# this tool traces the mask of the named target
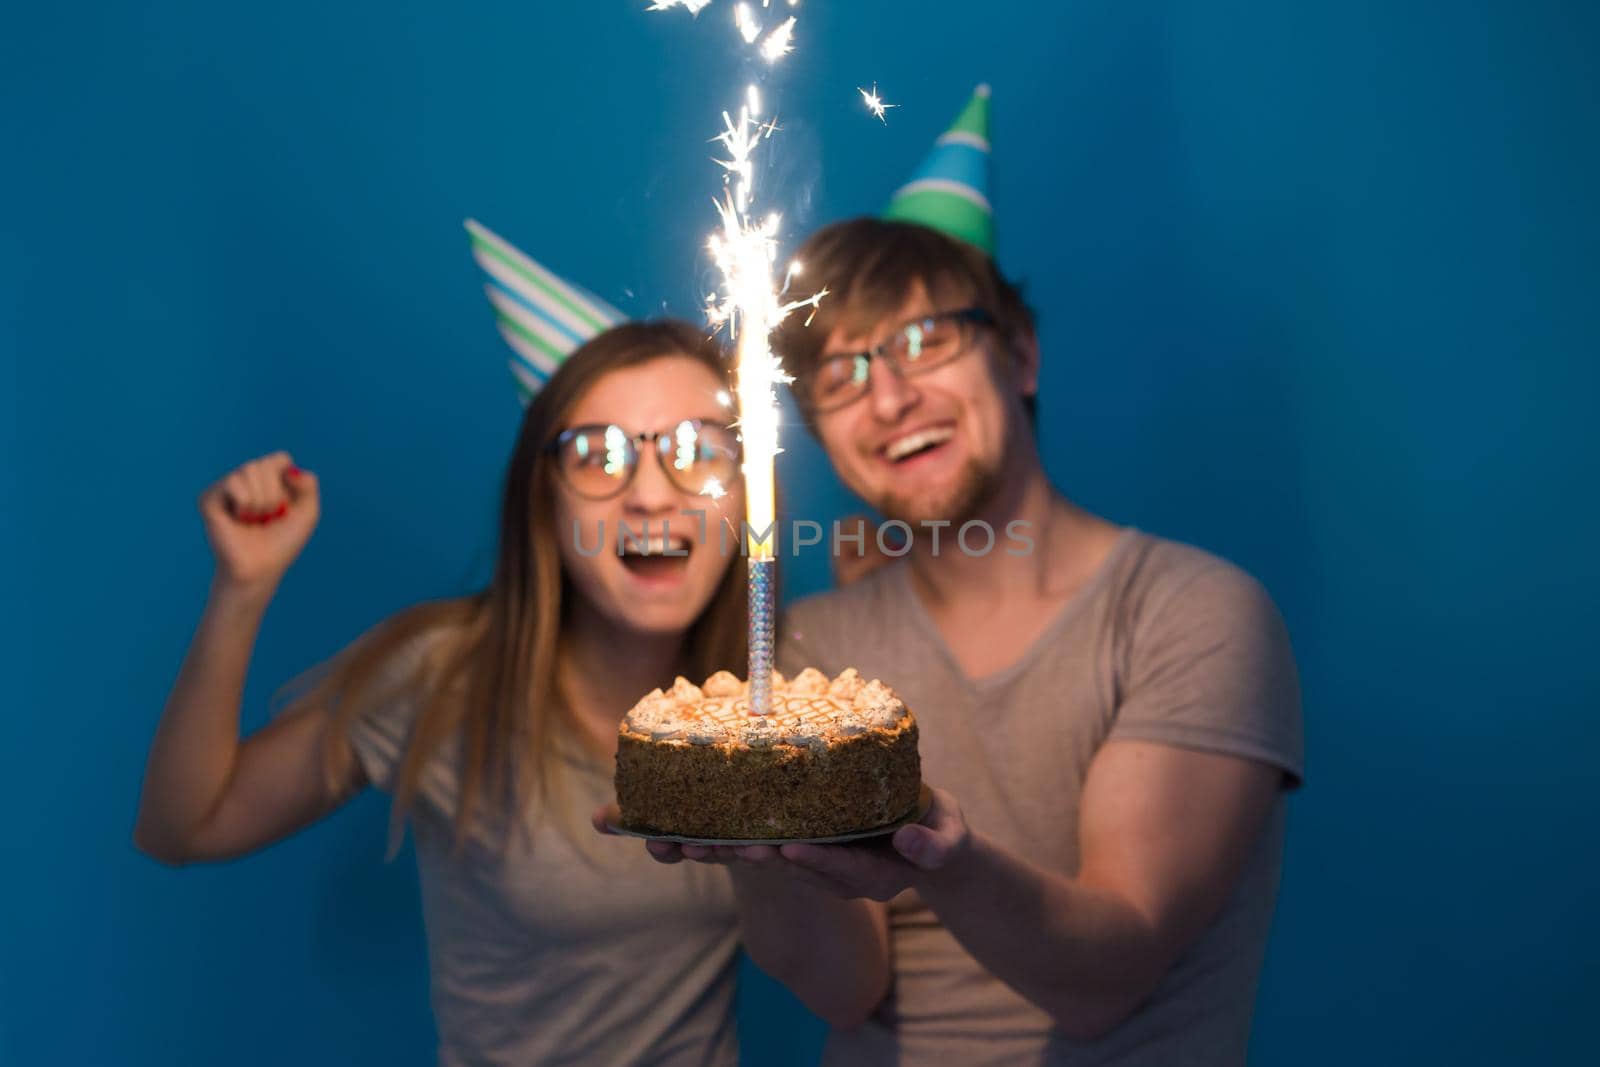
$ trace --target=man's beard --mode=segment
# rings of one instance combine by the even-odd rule
[[[1001,480],[998,468],[985,466],[975,459],[969,459],[958,473],[954,485],[937,497],[904,495],[890,491],[871,502],[887,519],[900,520],[915,528],[925,521],[947,521],[956,528],[977,517],[994,499],[1000,490]]]

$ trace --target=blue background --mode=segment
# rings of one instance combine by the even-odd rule
[[[873,2],[801,6],[798,50],[769,89],[785,125],[769,178],[795,232],[881,204],[981,79],[994,82],[1001,258],[1038,303],[1045,360],[1041,437],[1050,470],[1071,496],[1105,515],[1226,554],[1263,578],[1287,615],[1303,670],[1310,783],[1295,800],[1280,910],[1260,995],[1253,1059],[1264,1064],[1569,1062],[1590,1045],[1600,871],[1591,853],[1599,592],[1593,403],[1600,392],[1598,10],[1592,3]],[[12,694],[1,716],[0,1060],[6,1063],[427,1062],[432,1049],[422,932],[410,858],[383,865],[385,799],[371,794],[299,838],[231,866],[166,871],[129,842],[144,753],[204,595],[210,565],[193,497],[234,463],[282,447],[323,476],[326,517],[269,615],[250,683],[248,725],[260,724],[275,686],[405,603],[467,590],[487,573],[497,481],[518,411],[460,222],[471,214],[631,313],[698,313],[716,173],[706,141],[741,84],[726,0],[693,19],[626,2],[461,4],[288,1],[272,4],[27,5],[0,32],[0,339],[5,355],[4,642]],[[753,1062],[807,1062],[818,1034],[769,983],[749,986],[743,1015]],[[826,520],[849,505],[796,429],[783,471],[793,512]],[[854,91],[875,81],[897,109],[875,122]],[[819,588],[825,561],[810,558],[789,573],[791,591]]]

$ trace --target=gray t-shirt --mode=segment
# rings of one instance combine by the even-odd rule
[[[587,822],[593,809],[614,799],[611,771],[568,741],[562,750],[561,789],[570,838],[547,815],[524,819],[530,834],[467,840],[456,854],[453,821],[458,786],[456,746],[447,744],[425,769],[411,816],[430,959],[432,999],[439,1037],[438,1062],[446,1067],[489,1065],[735,1064],[738,1058],[733,1009],[738,938],[734,901],[725,870],[700,864],[659,865],[633,838],[597,836]],[[414,699],[389,701],[355,723],[350,739],[372,783],[391,792],[417,711]]]
[[[1248,758],[1283,769],[1287,786],[1298,785],[1303,767],[1298,681],[1282,618],[1260,585],[1239,569],[1200,550],[1127,529],[1101,567],[1013,666],[977,681],[965,677],[911,586],[908,563],[891,563],[854,585],[796,603],[787,616],[780,664],[787,674],[810,665],[832,674],[850,665],[893,686],[918,718],[925,781],[953,792],[972,828],[1051,871],[1077,873],[1079,797],[1090,762],[1105,742],[1126,738]],[[829,1034],[825,1064],[1002,1064],[1235,1065],[1245,1061],[1256,985],[1273,911],[1283,846],[1283,804],[1280,800],[1229,902],[1132,1017],[1099,1041],[1075,1041],[1054,1028],[1048,1015],[977,964],[912,890],[890,901],[893,989],[867,1024]]]

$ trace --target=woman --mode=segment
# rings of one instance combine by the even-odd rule
[[[555,373],[525,415],[506,476],[496,567],[488,587],[473,596],[419,605],[389,619],[347,649],[269,726],[240,741],[238,704],[255,636],[273,592],[318,522],[317,479],[280,453],[244,465],[201,495],[200,506],[217,565],[208,603],[152,745],[136,835],[140,848],[170,864],[233,858],[265,846],[325,816],[369,784],[393,792],[395,817],[412,825],[421,877],[441,1063],[733,1063],[737,1055],[731,1013],[737,935],[733,904],[724,874],[691,863],[665,870],[623,839],[593,839],[586,814],[609,798],[617,723],[637,698],[681,673],[694,678],[745,663],[744,566],[723,552],[713,524],[743,511],[721,350],[687,323],[657,322],[620,325],[579,348]]]

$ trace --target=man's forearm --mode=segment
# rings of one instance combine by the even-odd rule
[[[1170,963],[1169,950],[1151,922],[1120,895],[1084,885],[1068,877],[1041,869],[974,833],[962,853],[941,869],[919,875],[916,891],[976,961],[1050,1014],[1067,1034],[1084,1039],[1099,1036],[1120,1022],[1149,995]]]
[[[866,900],[844,900],[805,884],[775,867],[783,861],[774,861],[773,866],[739,863],[731,865],[746,952],[763,971],[788,987],[809,1009],[833,1025],[847,1028],[863,1022],[888,992],[891,974],[885,906]]]

